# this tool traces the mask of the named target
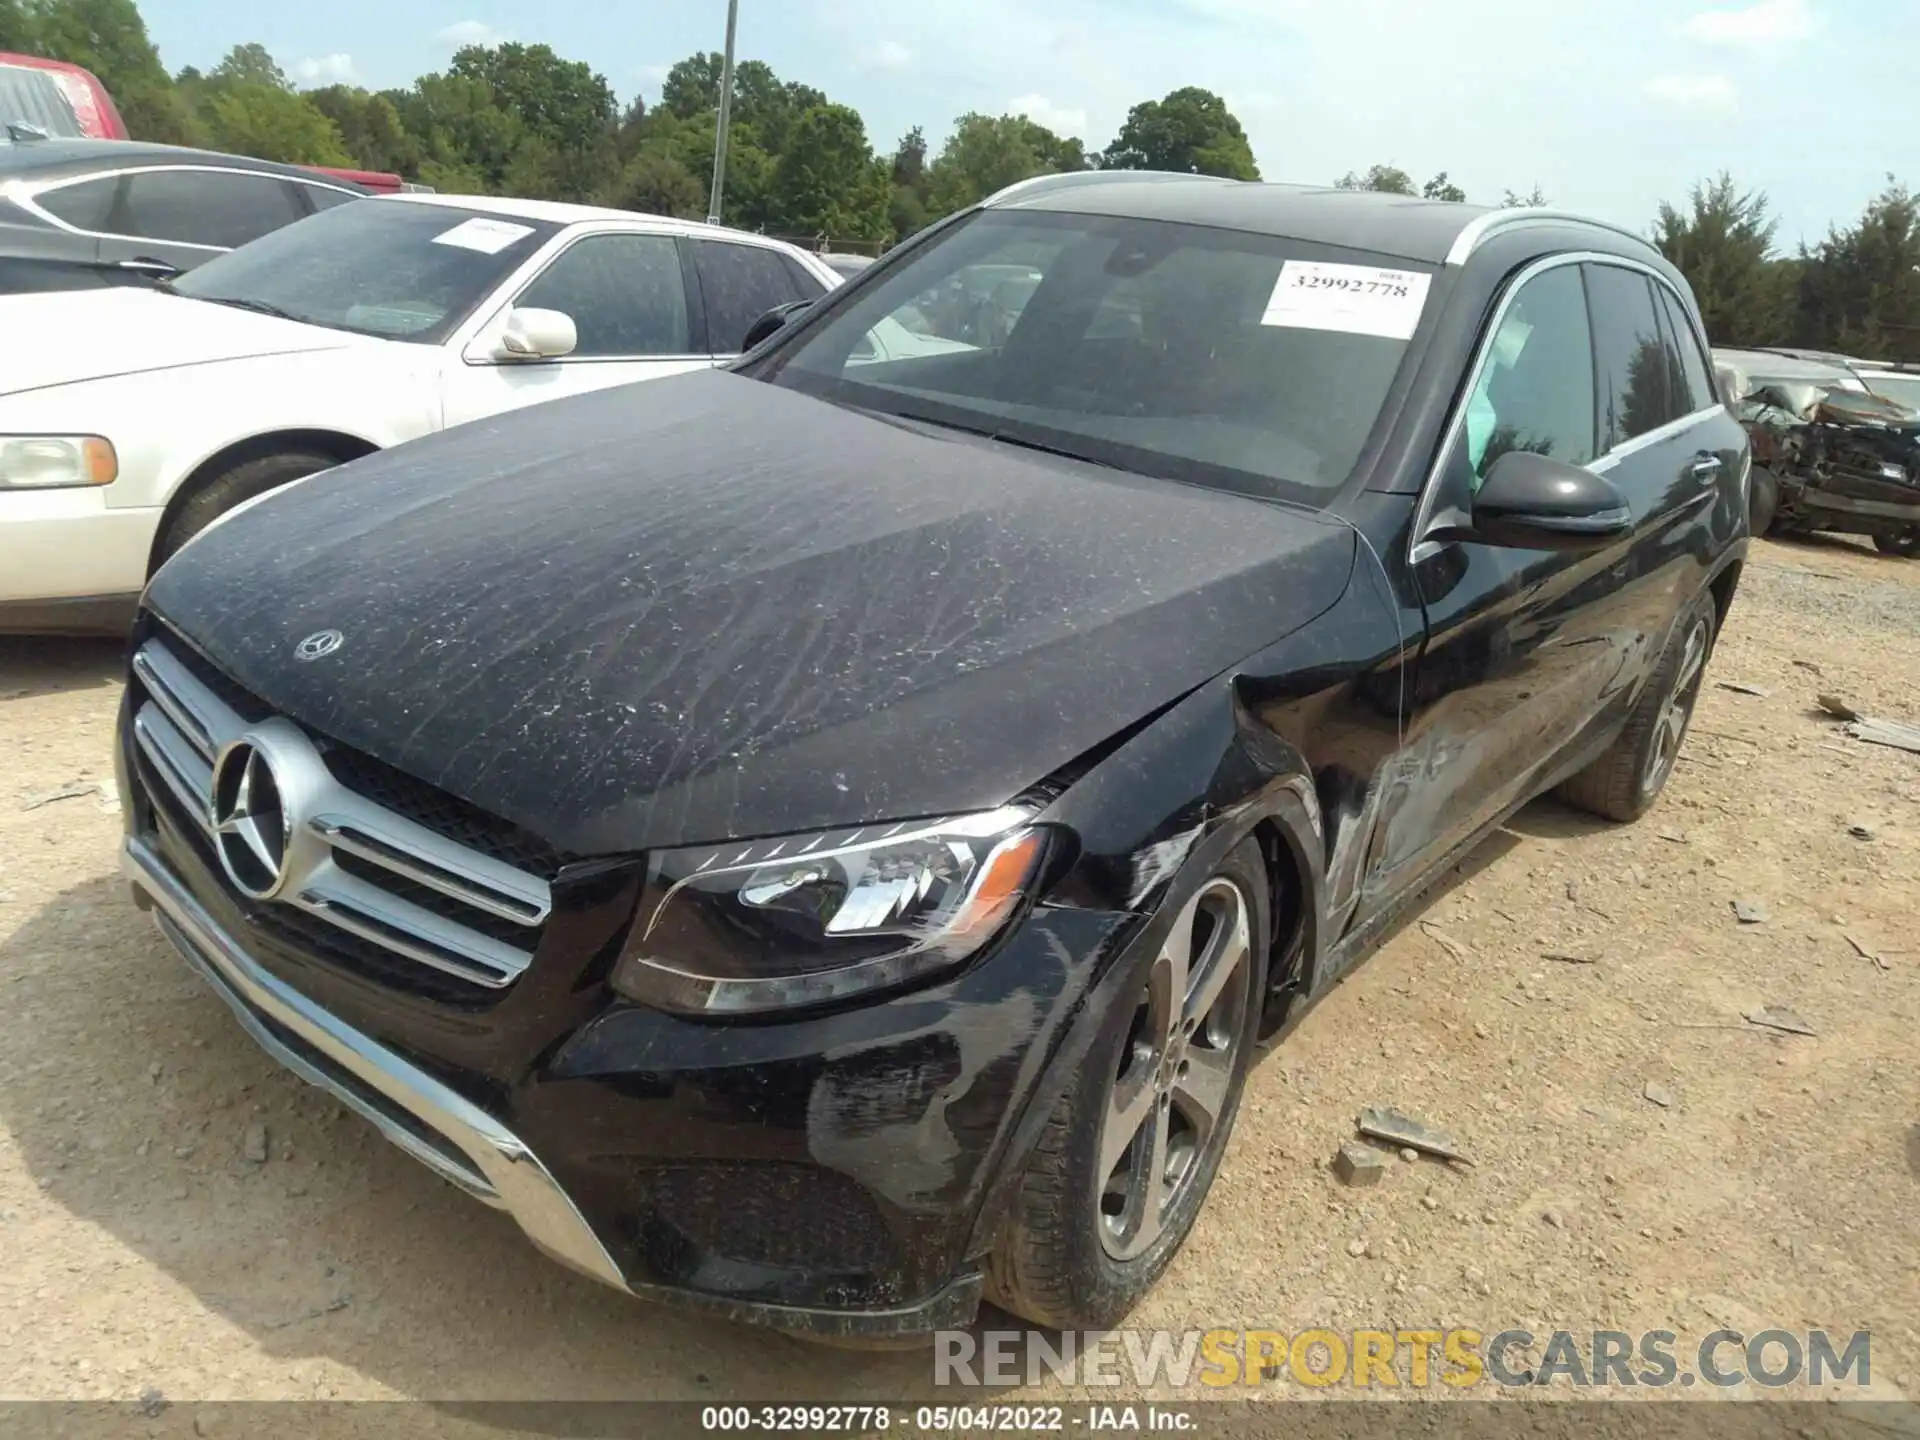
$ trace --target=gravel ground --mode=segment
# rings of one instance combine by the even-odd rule
[[[1920,1373],[1920,1162],[1907,1158],[1920,1107],[1920,757],[1851,740],[1812,705],[1827,690],[1885,718],[1920,719],[1920,567],[1840,542],[1758,546],[1709,680],[1762,687],[1752,696],[1711,685],[1667,799],[1640,826],[1616,830],[1542,802],[1473,854],[1411,923],[1321,1005],[1253,1074],[1234,1143],[1194,1239],[1132,1322],[1140,1327],[1666,1329],[1698,1335],[1723,1325],[1873,1331],[1875,1393],[1915,1395]],[[926,1355],[837,1352],[631,1302],[562,1271],[524,1245],[509,1221],[459,1196],[264,1058],[127,902],[113,867],[119,817],[92,784],[110,793],[116,646],[0,640],[0,1114],[0,1397],[130,1399],[153,1390],[179,1403],[242,1398],[894,1398],[927,1392]],[[1365,1104],[1393,1104],[1453,1130],[1475,1164],[1395,1163],[1378,1189],[1343,1189],[1325,1165]],[[1743,1021],[1759,1005],[1790,1005],[1817,1033],[1779,1035]],[[1735,899],[1763,907],[1765,924],[1738,924]]]

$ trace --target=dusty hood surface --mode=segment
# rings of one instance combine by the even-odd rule
[[[969,437],[926,434],[728,373],[706,372],[588,395],[461,427],[320,476],[229,519],[194,542],[152,582],[148,602],[241,683],[296,718],[584,855],[993,807],[1120,729],[1323,611],[1343,592],[1355,561],[1352,532],[1310,512],[1129,476]],[[294,660],[296,642],[324,628],[343,632],[339,648],[310,664]]]
[[[369,342],[363,337],[134,286],[0,296],[0,336],[21,337],[23,342],[0,349],[0,396],[84,381],[181,367],[216,361],[341,348]]]

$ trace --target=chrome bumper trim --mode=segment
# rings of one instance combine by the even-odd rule
[[[626,1279],[564,1191],[527,1145],[490,1115],[398,1055],[337,1018],[267,972],[240,949],[177,878],[152,846],[135,836],[123,845],[123,868],[128,878],[154,902],[162,931],[229,1006],[250,1035],[279,1062],[370,1121],[392,1142],[459,1188],[511,1214],[535,1245],[567,1266],[624,1291]],[[402,1116],[447,1143],[447,1154],[411,1129]],[[276,1030],[325,1061],[318,1064]]]

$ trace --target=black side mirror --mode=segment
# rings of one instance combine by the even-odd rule
[[[1501,455],[1491,467],[1472,505],[1472,529],[1482,542],[1508,548],[1576,552],[1597,550],[1631,532],[1633,515],[1624,495],[1603,475],[1528,451],[1514,450]]]
[[[787,326],[795,317],[813,304],[812,300],[800,300],[786,303],[768,310],[757,319],[748,330],[741,347],[743,352],[751,351]]]

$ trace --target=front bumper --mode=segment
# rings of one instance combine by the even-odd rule
[[[29,602],[65,601],[101,597],[136,597],[146,581],[148,564],[162,511],[156,507],[115,507],[108,504],[105,488],[78,488],[0,492],[0,618],[11,608],[24,609]]]
[[[373,1123],[393,1144],[482,1202],[507,1210],[537,1246],[563,1263],[602,1282],[624,1288],[623,1274],[533,1151],[495,1119],[405,1059],[329,1014],[271,975],[240,950],[144,840],[134,836],[125,842],[122,861],[128,877],[154,909],[157,926],[232,1010],[248,1033],[277,1060]]]
[[[991,1200],[1025,1155],[1014,1133],[1028,1113],[1042,1114],[1079,1001],[1130,925],[1120,916],[1064,911],[942,991],[786,1026],[706,1027],[617,1006],[574,1032],[527,1085],[486,1085],[372,1010],[359,1025],[303,991],[237,941],[247,922],[197,891],[210,880],[160,836],[135,831],[125,842],[124,866],[139,901],[265,1050],[374,1124],[396,1145],[466,1192],[509,1213],[542,1251],[595,1279],[638,1296],[815,1337],[881,1342],[969,1324],[982,1294],[977,1259],[991,1234]],[[820,1204],[821,1193],[845,1196],[841,1211]],[[1066,960],[1051,976],[1037,957]]]

